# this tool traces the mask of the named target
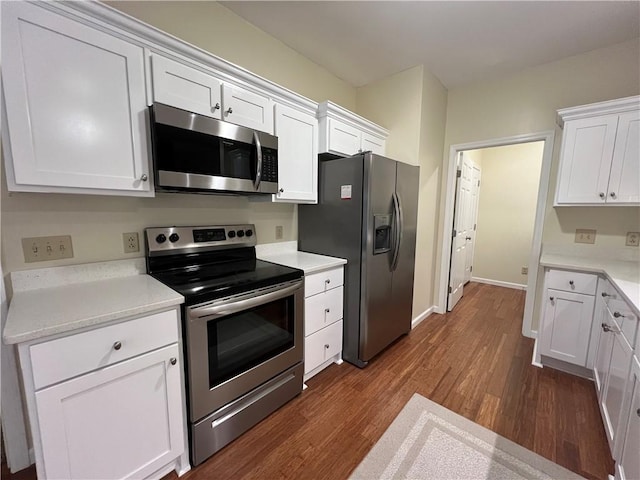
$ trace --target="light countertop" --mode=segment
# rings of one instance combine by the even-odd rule
[[[62,284],[40,288],[35,284],[32,289],[14,291],[10,304],[2,339],[7,344],[14,344],[72,331],[87,327],[93,327],[133,316],[173,307],[181,304],[185,301],[183,296],[146,274],[135,274],[126,276],[107,278],[102,277],[92,281],[87,278],[80,282]]]
[[[553,252],[543,252],[540,259],[540,265],[544,267],[581,271],[602,274],[607,277],[622,295],[625,299],[635,310],[635,314],[640,317],[640,262],[629,260],[622,260],[611,258],[596,258],[565,253]]]
[[[348,262],[345,259],[304,252],[297,250],[297,241],[260,245],[256,246],[257,256],[259,259],[303,270],[306,275],[319,272],[344,265]]]

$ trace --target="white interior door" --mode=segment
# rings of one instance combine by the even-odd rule
[[[471,207],[471,193],[472,173],[471,162],[465,159],[461,151],[458,161],[458,174],[456,185],[456,199],[454,207],[454,217],[453,234],[450,275],[449,280],[449,293],[447,310],[451,311],[463,295],[463,289],[465,274],[465,267],[467,252],[467,239],[469,236],[469,211]]]
[[[468,233],[465,238],[467,242],[466,247],[466,256],[465,263],[464,284],[468,283],[472,277],[472,270],[473,260],[476,238],[479,195],[480,186],[481,168],[476,164],[471,162],[471,175],[470,206],[465,223]]]

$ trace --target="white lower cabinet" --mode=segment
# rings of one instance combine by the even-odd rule
[[[635,356],[631,367],[626,389],[624,404],[620,420],[620,434],[615,448],[614,457],[617,460],[616,465],[616,479],[621,480],[631,480],[640,478],[640,361],[638,356]]]
[[[597,280],[596,275],[556,270],[547,270],[545,278],[545,291],[540,350],[541,354],[579,366],[586,367],[592,326],[594,303],[594,297]]]
[[[38,477],[44,479],[92,479],[159,478],[174,469],[181,475],[189,469],[185,441],[185,405],[182,373],[183,365],[179,341],[178,310],[173,310],[50,340],[20,344],[19,349],[35,452]],[[77,369],[67,359],[76,358]]]
[[[307,380],[334,362],[341,363],[343,327],[343,266],[322,272],[309,275],[305,277],[305,369],[304,380]]]

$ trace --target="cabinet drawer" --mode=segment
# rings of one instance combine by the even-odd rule
[[[121,361],[178,341],[178,325],[177,310],[172,310],[93,330],[34,345],[29,348],[31,358],[35,390],[48,385]],[[117,341],[121,345],[116,349]]]
[[[343,318],[343,287],[338,287],[322,293],[309,297],[305,299],[305,336],[312,334],[325,327]]]
[[[629,345],[633,346],[635,341],[637,328],[638,328],[638,320],[625,301],[616,298],[610,297],[607,304],[607,308],[614,321],[629,344]]]
[[[309,297],[329,290],[339,286],[343,285],[343,267],[329,270],[312,274],[305,276],[305,297]]]
[[[339,321],[305,338],[305,374],[313,370],[330,358],[339,353],[342,349],[342,321]]]
[[[596,274],[592,274],[560,270],[549,270],[547,274],[547,288],[570,292],[591,295],[595,295],[597,283],[598,278]]]

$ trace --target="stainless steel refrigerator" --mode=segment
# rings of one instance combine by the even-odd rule
[[[399,337],[411,330],[418,192],[419,188],[419,167],[398,162],[369,152],[350,157],[321,160],[319,166],[319,180],[318,205],[299,205],[299,250],[345,258],[349,262],[345,265],[343,336],[343,359],[362,368],[377,354]]]

